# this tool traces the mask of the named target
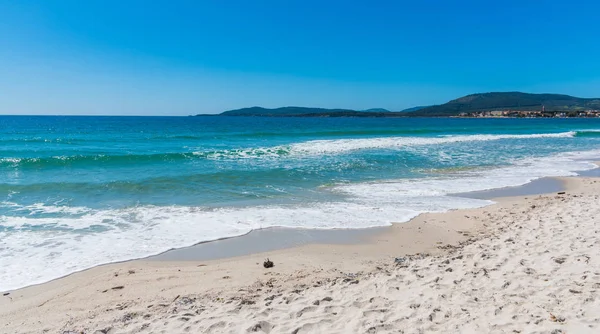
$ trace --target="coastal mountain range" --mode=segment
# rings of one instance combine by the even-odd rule
[[[257,106],[226,111],[218,115],[225,116],[250,116],[273,117],[433,117],[456,116],[466,113],[482,112],[496,110],[536,111],[559,112],[568,112],[600,109],[600,98],[582,98],[559,94],[535,94],[519,92],[491,92],[467,95],[440,105],[414,107],[399,111],[391,111],[381,108],[375,108],[364,110],[316,108],[292,106],[270,109]]]

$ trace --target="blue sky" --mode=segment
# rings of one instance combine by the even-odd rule
[[[600,1],[513,0],[497,1],[375,1],[284,1],[182,1],[0,0],[0,114],[81,114],[182,115],[219,112],[229,109],[258,105],[268,107],[294,105],[362,109],[378,107],[399,110],[417,105],[439,104],[468,93],[492,91],[514,91],[562,93],[585,97],[600,97],[600,26],[597,20],[600,9]]]

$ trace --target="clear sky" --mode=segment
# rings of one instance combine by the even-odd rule
[[[600,1],[514,0],[453,0],[386,1],[288,0],[141,1],[113,0],[0,0],[0,114],[81,114],[182,115],[219,112],[230,109],[256,105],[274,107],[293,105],[361,109],[380,107],[395,110],[421,105],[438,104],[469,93],[493,91],[515,91],[563,93],[584,97],[600,97]]]

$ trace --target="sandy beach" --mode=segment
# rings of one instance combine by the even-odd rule
[[[592,177],[562,178],[566,192],[495,199],[497,204],[482,208],[421,215],[407,223],[393,225],[352,244],[308,244],[287,249],[211,261],[160,261],[149,259],[100,266],[43,284],[9,292],[0,297],[0,333],[11,333],[360,333],[598,333],[600,329],[600,242],[599,207],[600,179]],[[265,269],[262,263],[267,257],[275,263],[273,268]]]
[[[523,1],[386,1],[381,3],[314,1],[0,1],[0,131],[0,334],[165,334],[194,333],[333,334],[376,333],[433,334],[600,333],[600,72],[597,37],[600,1],[538,3]]]

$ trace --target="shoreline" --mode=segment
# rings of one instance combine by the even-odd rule
[[[380,234],[388,233],[391,226],[377,226],[365,228],[346,228],[324,229],[277,227],[269,227],[251,231],[242,235],[202,242],[186,247],[175,248],[164,252],[140,259],[159,261],[209,261],[256,254],[292,248],[304,245],[327,244],[357,244],[366,242]],[[449,194],[446,196],[452,196],[495,201],[495,199],[521,196],[546,194],[566,190],[564,182],[560,178],[544,177],[522,185],[462,193]],[[392,225],[405,224],[419,217],[418,216],[406,222],[394,223]],[[600,168],[592,169],[597,171],[600,176]],[[459,210],[455,209],[448,212]],[[495,204],[491,203],[487,206]]]
[[[18,333],[36,332],[59,323],[63,324],[63,328],[74,328],[84,330],[98,329],[100,323],[115,326],[129,326],[128,322],[115,322],[114,314],[127,309],[137,308],[143,304],[145,308],[158,302],[171,304],[182,296],[191,294],[212,301],[216,298],[233,299],[246,298],[247,290],[260,295],[256,288],[248,290],[252,286],[267,279],[271,286],[269,290],[282,290],[299,285],[312,286],[315,280],[330,281],[343,277],[373,276],[383,271],[393,270],[394,257],[404,257],[411,254],[426,254],[430,257],[445,256],[459,245],[466,245],[493,235],[496,227],[485,221],[485,216],[516,207],[526,211],[533,199],[531,195],[496,199],[497,203],[481,208],[422,214],[407,223],[395,224],[361,243],[347,244],[311,244],[218,260],[159,261],[148,258],[103,265],[69,275],[49,282],[12,291],[0,299],[0,315],[8,320],[3,329]],[[582,184],[594,179],[587,177],[559,178],[565,185],[567,192],[583,191]],[[261,262],[267,257],[276,262],[273,269],[264,269]],[[533,197],[553,199],[554,195],[547,194]],[[118,305],[125,305],[129,305],[119,311]],[[148,295],[149,287],[154,293]]]
[[[430,212],[422,213],[406,222],[394,223],[389,226],[378,226],[362,228],[341,228],[327,229],[309,228],[269,227],[253,230],[240,235],[199,242],[189,246],[173,248],[154,255],[100,264],[92,267],[76,271],[50,280],[45,282],[32,284],[16,289],[0,291],[2,294],[43,285],[100,267],[125,264],[131,262],[145,261],[170,262],[205,261],[213,261],[243,257],[313,245],[353,245],[370,243],[380,235],[388,233],[396,225],[409,223],[423,215],[432,214],[443,214],[460,210],[474,210],[472,209],[453,209],[442,213]],[[446,195],[469,198],[487,200],[494,202],[481,208],[485,208],[497,204],[496,200],[507,198],[539,195],[566,190],[565,177],[543,177],[518,186],[513,186],[462,193],[453,193]],[[575,177],[600,176],[600,162],[594,162],[599,167],[578,173]],[[273,245],[272,240],[278,241]]]

